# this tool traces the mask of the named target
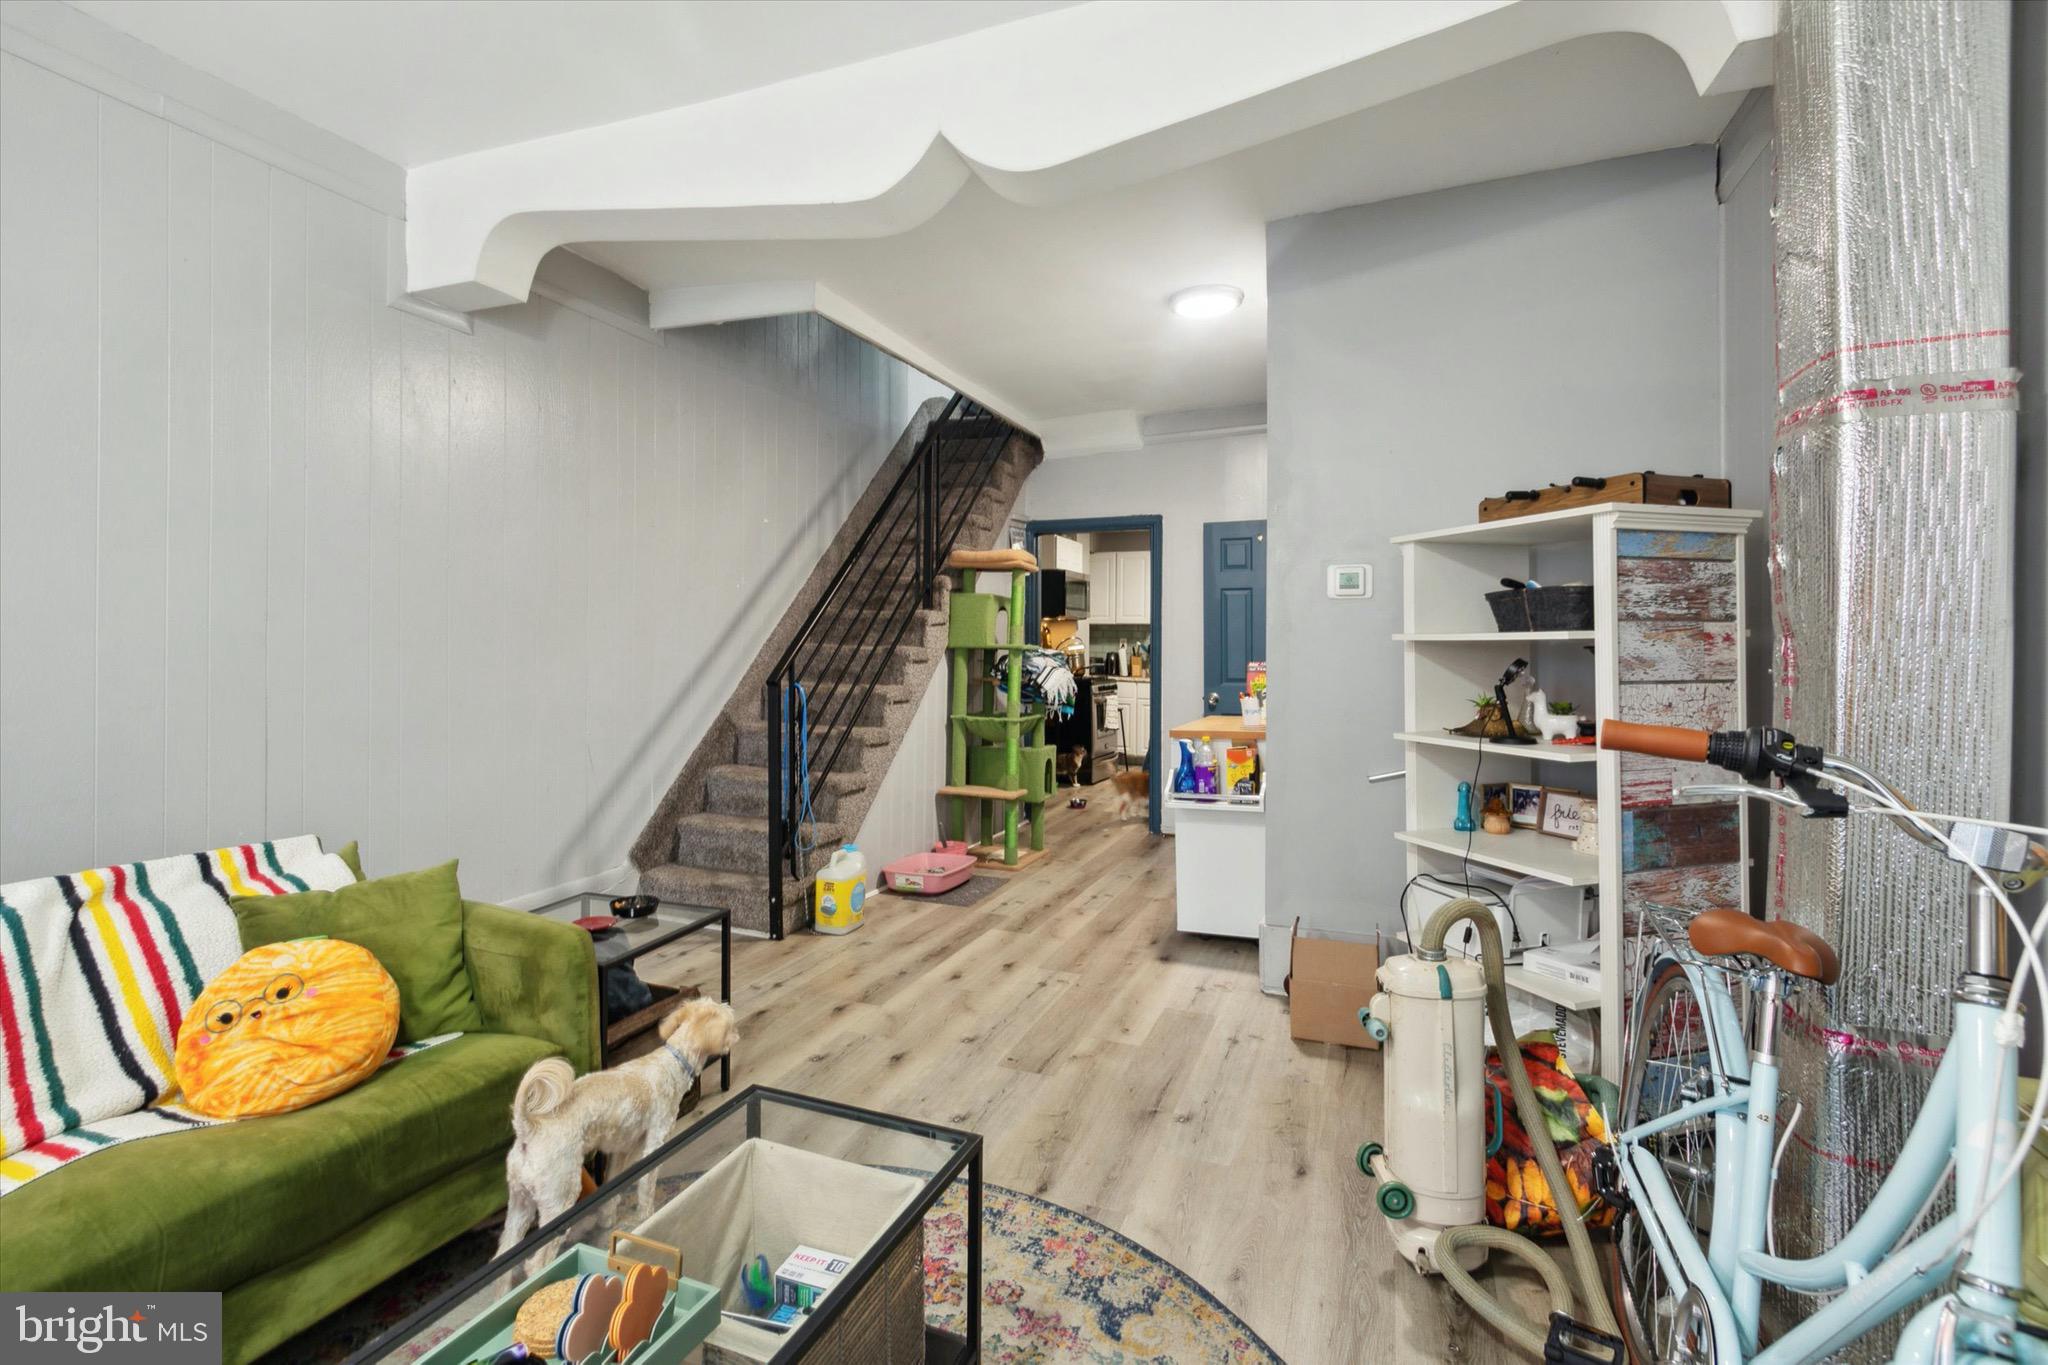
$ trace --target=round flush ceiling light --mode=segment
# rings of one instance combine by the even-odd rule
[[[1181,318],[1204,319],[1222,316],[1238,308],[1244,300],[1243,291],[1237,287],[1221,284],[1209,284],[1183,289],[1171,295],[1168,301],[1170,309]]]

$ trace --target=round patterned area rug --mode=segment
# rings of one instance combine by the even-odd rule
[[[984,1185],[982,1359],[990,1365],[1024,1365],[1039,1362],[1204,1362],[1280,1362],[1280,1357],[1208,1291],[1173,1265],[1113,1230],[1067,1208],[1000,1186]],[[927,1320],[957,1332],[964,1330],[964,1255],[967,1245],[964,1189],[957,1186],[928,1215],[924,1229]]]
[[[987,1365],[1148,1362],[1152,1365],[1282,1365],[1279,1356],[1202,1286],[1168,1262],[1105,1226],[1064,1207],[1000,1186],[984,1185],[982,1356]],[[260,1365],[328,1365],[342,1361],[488,1261],[496,1234],[478,1230],[464,1235],[264,1357]],[[957,1186],[926,1216],[924,1269],[928,1320],[957,1332],[964,1331],[965,1188]]]

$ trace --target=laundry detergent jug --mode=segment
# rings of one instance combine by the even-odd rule
[[[842,846],[816,875],[814,927],[818,933],[845,934],[860,926],[863,920],[863,908],[866,890],[864,860],[856,845],[849,843]]]

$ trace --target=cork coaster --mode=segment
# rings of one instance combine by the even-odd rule
[[[551,1283],[537,1291],[522,1303],[515,1316],[514,1337],[534,1358],[545,1359],[552,1355],[558,1330],[570,1311],[577,1281],[572,1278]]]

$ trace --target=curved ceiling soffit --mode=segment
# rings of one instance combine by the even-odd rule
[[[1126,100],[1082,109],[1069,103],[1050,121],[1034,106],[1050,100],[1014,63],[1002,80],[969,79],[972,62],[941,62],[933,79],[932,54],[1090,12],[1087,6],[692,106],[433,163],[408,174],[408,288],[433,303],[468,311],[525,301],[541,257],[571,242],[867,238],[900,234],[932,218],[975,176],[1014,203],[1044,207],[1183,170],[1563,42],[1608,33],[1640,33],[1674,50],[1703,96],[1768,84],[1774,9],[1769,0],[1471,1],[1425,8],[1446,21],[1426,30],[1346,32],[1328,22],[1350,6],[1287,7],[1260,35],[1265,50],[1324,54],[1321,68],[1254,90],[1286,69],[1274,60],[1214,82],[1163,68],[1221,52],[1232,62],[1231,34],[1180,35],[1163,58],[1135,72]],[[1142,39],[1131,21],[1144,15],[1119,9],[1120,46]]]

